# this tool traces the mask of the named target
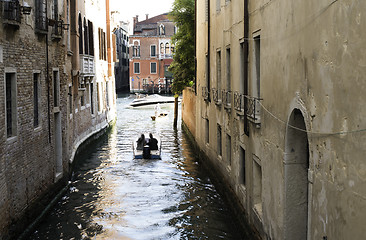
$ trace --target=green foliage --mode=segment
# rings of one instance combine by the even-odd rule
[[[173,35],[172,41],[175,42],[175,52],[173,56],[174,62],[170,65],[169,70],[173,72],[174,78],[172,88],[172,92],[180,94],[186,86],[192,86],[194,82],[195,72],[195,43],[194,45],[195,37],[195,4],[194,0],[175,0],[173,4],[172,12],[170,13],[170,17],[176,24],[178,30],[174,36]]]

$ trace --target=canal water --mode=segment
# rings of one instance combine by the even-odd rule
[[[180,128],[173,130],[173,106],[161,109],[169,114],[165,117],[159,117],[155,122],[149,117],[154,114],[154,107],[134,109],[127,107],[133,98],[126,96],[117,98],[117,121],[116,126],[107,137],[101,140],[94,146],[78,156],[70,189],[33,232],[29,239],[138,239],[248,239],[237,222],[232,212],[228,209],[212,183],[204,168],[198,164],[196,157]],[[159,136],[162,142],[162,160],[133,160],[132,142],[141,134],[150,132]]]

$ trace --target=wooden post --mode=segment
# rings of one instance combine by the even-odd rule
[[[178,114],[178,99],[179,95],[177,94],[175,94],[174,99],[175,97],[174,101],[175,99],[174,104],[174,120],[173,127],[176,128],[177,128]]]

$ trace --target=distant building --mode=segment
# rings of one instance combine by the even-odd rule
[[[115,77],[116,89],[117,93],[122,92],[129,92],[130,88],[129,87],[129,62],[128,43],[129,39],[128,26],[129,23],[127,23],[120,21],[118,25],[114,28],[113,32],[115,36],[116,40],[116,56],[117,58],[115,64]]]
[[[109,20],[109,0],[95,2],[91,0],[82,1],[68,0],[42,0],[28,1],[9,0],[0,2],[0,76],[3,80],[0,84],[0,233],[0,239],[15,239],[39,213],[43,205],[48,203],[51,197],[68,182],[74,157],[79,148],[84,142],[107,128],[116,117],[113,65],[110,59],[112,54]]]
[[[130,38],[129,42],[130,60],[130,92],[136,92],[159,93],[169,93],[171,88],[172,73],[167,70],[173,60],[174,45],[171,41],[171,38],[174,34],[176,30],[175,23],[168,19],[168,14],[166,13],[150,18],[146,14],[146,20],[139,22],[138,20],[138,16],[134,17],[133,28],[133,34]]]

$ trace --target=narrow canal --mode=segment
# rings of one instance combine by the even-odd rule
[[[173,118],[173,107],[162,109],[168,112],[167,117],[158,118],[155,122],[149,117],[155,113],[153,107],[148,108],[132,109],[127,106],[133,99],[126,97],[119,97],[117,101],[117,121],[116,126],[109,135],[92,148],[78,157],[70,190],[67,193],[34,231],[30,239],[177,239],[250,239],[244,235],[232,212],[227,207],[213,185],[204,169],[199,165],[195,156],[180,128],[174,130],[172,126]],[[162,143],[162,160],[133,160],[132,142],[141,134],[150,132],[161,137]]]

